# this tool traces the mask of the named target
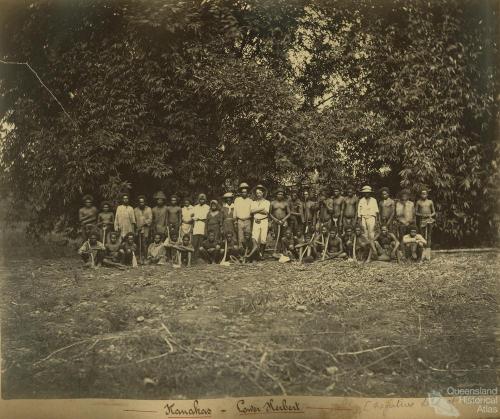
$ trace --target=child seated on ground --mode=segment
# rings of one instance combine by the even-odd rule
[[[343,259],[347,258],[347,254],[344,250],[343,241],[338,235],[337,229],[333,228],[330,232],[330,237],[329,235],[326,257],[333,259],[337,258],[339,259]]]
[[[100,266],[101,266],[104,256],[105,248],[103,244],[98,240],[99,234],[97,231],[89,231],[88,236],[88,240],[84,242],[78,251],[78,253],[82,258],[86,265],[86,266],[94,268]]]
[[[361,227],[357,225],[354,230],[354,255],[353,259],[356,261],[360,261],[365,263],[370,261],[372,256],[373,250],[373,245],[371,241],[363,234]]]
[[[298,259],[298,252],[295,247],[298,243],[297,239],[293,235],[292,229],[287,229],[284,234],[281,240],[282,247],[282,254],[287,257],[291,259]]]
[[[176,257],[176,252],[173,248],[176,244],[180,244],[178,242],[178,232],[174,231],[170,231],[167,237],[163,243],[163,244],[165,251],[165,260],[168,261],[173,262],[173,261]]]
[[[376,236],[374,241],[375,251],[375,255],[377,260],[384,261],[389,261],[392,259],[398,259],[398,251],[400,243],[399,242],[394,234],[390,232],[387,225],[382,225],[380,233]]]
[[[172,247],[173,250],[176,250],[176,259],[178,266],[182,266],[191,267],[191,260],[194,249],[190,242],[190,234],[185,234],[182,239],[182,244],[173,244]]]
[[[200,249],[200,254],[205,261],[210,264],[216,263],[220,262],[223,255],[222,250],[220,244],[216,239],[216,232],[212,230],[208,232],[208,236],[202,243]]]
[[[136,257],[137,247],[134,238],[134,234],[130,232],[126,234],[122,243],[119,250],[121,257],[121,264],[129,266],[137,266],[137,261]]]
[[[411,225],[408,229],[409,233],[403,236],[403,244],[404,254],[407,259],[411,259],[415,261],[422,261],[423,251],[427,244],[427,243],[423,236],[417,233],[417,228],[415,225]]]
[[[162,237],[161,233],[155,233],[153,242],[148,246],[147,253],[147,260],[146,258],[148,264],[152,264],[165,265],[165,252],[166,250],[162,242]]]

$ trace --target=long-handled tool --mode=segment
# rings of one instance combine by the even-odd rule
[[[142,265],[143,260],[142,247],[142,236],[143,234],[141,230],[139,233],[139,261]]]
[[[132,251],[132,267],[136,268],[137,267],[138,267],[137,259],[135,254],[136,253]]]
[[[356,261],[357,261],[356,254],[356,241],[357,237],[358,236],[354,235],[353,244],[353,260]]]
[[[102,244],[105,245],[106,233],[106,224],[105,226],[104,224],[103,229]]]
[[[228,247],[228,243],[226,238],[225,240],[225,244],[224,253],[223,259],[221,260],[220,265],[224,266],[228,266],[231,264],[227,261],[226,260]]]
[[[426,246],[423,250],[422,260],[431,260],[431,249],[428,243],[428,224],[426,221],[425,230],[425,234]]]
[[[324,261],[326,256],[327,251],[329,242],[330,235],[329,233],[326,240],[326,244],[324,244],[323,254],[322,255],[322,259],[320,260]]]
[[[281,255],[277,253],[278,244],[281,236],[281,224],[278,223],[278,229],[276,238],[275,242],[274,251],[272,256],[275,258],[279,258]]]

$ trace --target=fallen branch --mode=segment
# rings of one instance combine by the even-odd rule
[[[461,249],[444,249],[432,250],[432,253],[436,254],[443,253],[441,254],[460,253],[481,253],[496,252],[500,252],[500,248],[465,248]]]
[[[401,347],[404,345],[386,345],[378,347],[369,349],[368,349],[352,352],[340,352],[336,353],[337,356],[350,355],[358,355],[363,353],[374,352],[383,349],[397,347]]]

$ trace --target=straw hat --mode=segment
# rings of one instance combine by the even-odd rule
[[[240,190],[243,189],[247,188],[246,189],[250,188],[249,187],[249,185],[247,183],[243,182],[241,183],[240,184],[238,189]]]
[[[163,191],[159,191],[155,193],[153,197],[155,199],[166,199],[166,196]]]
[[[260,189],[260,191],[261,189],[265,198],[266,196],[268,191],[266,187],[261,184],[257,184],[252,190],[252,192],[254,195],[256,191]]]
[[[226,192],[223,196],[224,199],[229,198],[233,198],[234,194],[231,192]]]
[[[373,192],[372,188],[368,185],[366,185],[362,187],[361,192],[362,193],[371,193]]]

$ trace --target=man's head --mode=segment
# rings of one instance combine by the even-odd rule
[[[372,192],[372,188],[368,185],[366,185],[361,189],[361,193],[363,197],[368,199],[371,195],[373,191]]]
[[[337,186],[336,185],[333,189],[333,196],[335,197],[339,197],[340,195],[340,188]]]
[[[389,230],[388,231],[388,227],[386,225],[382,225],[381,228],[381,234],[383,235],[387,235]]]
[[[410,194],[408,189],[403,189],[402,191],[401,189],[400,196],[402,201],[406,201],[410,198],[409,197]]]
[[[261,187],[257,187],[255,190],[255,195],[257,199],[262,199],[264,196],[264,189]]]
[[[284,200],[285,196],[284,194],[284,190],[282,188],[278,188],[276,192],[276,198],[279,202],[280,201]]]
[[[109,236],[110,241],[113,245],[114,244],[118,241],[118,233],[116,232],[111,232]]]
[[[226,204],[230,205],[232,203],[233,199],[233,194],[232,192],[228,192],[223,195],[223,200]]]
[[[207,199],[206,195],[202,193],[203,194],[199,194],[198,199],[199,206],[200,205],[204,205],[206,203],[206,199]]]
[[[162,236],[160,233],[155,233],[154,236],[154,242],[157,244],[161,242]]]
[[[356,226],[354,231],[355,231],[356,236],[360,236],[362,233],[361,227],[360,226]]]
[[[109,212],[110,210],[110,206],[109,202],[103,202],[102,204],[102,208],[103,212]]]
[[[330,231],[330,235],[332,239],[336,238],[337,236],[337,230],[336,228],[332,228]]]
[[[138,198],[138,204],[139,208],[143,209],[145,206],[146,200],[144,195],[140,195]]]
[[[285,234],[284,234],[287,239],[291,239],[293,235],[292,231],[289,229],[288,228],[285,232]]]
[[[95,245],[96,244],[99,237],[99,234],[95,231],[91,231],[89,234],[89,242],[91,245]]]
[[[233,233],[230,231],[229,230],[226,234],[226,240],[229,242],[231,242],[233,238]]]
[[[408,227],[408,230],[411,237],[415,237],[417,234],[417,227],[414,225],[412,225]]]
[[[183,236],[182,241],[182,242],[184,246],[188,246],[190,243],[190,236],[187,234]]]
[[[389,198],[389,189],[387,187],[383,187],[382,189],[381,187],[380,194],[382,199],[385,200]]]
[[[128,233],[125,238],[126,242],[129,244],[133,244],[134,242],[134,234],[132,233]]]
[[[311,234],[309,231],[304,234],[304,239],[306,242],[310,240],[311,238]]]
[[[89,208],[92,207],[93,201],[93,199],[91,195],[85,195],[83,198],[83,202],[85,207]]]
[[[428,196],[428,190],[426,189],[422,189],[420,192],[420,197],[422,200],[426,200]]]
[[[354,188],[352,185],[349,185],[346,190],[347,195],[350,197],[352,197],[354,194],[355,189]]]
[[[249,240],[251,236],[251,235],[250,231],[246,230],[244,230],[243,235],[243,236],[245,240]]]
[[[218,210],[218,202],[216,200],[212,200],[210,203],[210,207],[212,211],[214,211]]]
[[[248,196],[248,188],[241,188],[240,190],[240,194],[242,198],[247,198]]]
[[[304,190],[303,192],[304,200],[308,200],[310,196],[310,194],[309,190]]]
[[[170,234],[171,241],[176,242],[178,239],[178,232],[176,231],[172,231]]]
[[[184,207],[189,207],[191,204],[191,202],[189,198],[185,198],[183,202]]]
[[[351,226],[346,226],[344,230],[345,234],[348,235],[348,236],[352,234],[352,230],[353,231]]]
[[[322,225],[321,230],[321,234],[323,235],[327,235],[328,233],[328,227],[326,225]]]
[[[298,199],[298,194],[296,190],[292,190],[290,194],[290,197],[292,201],[294,201]]]
[[[215,240],[215,233],[213,231],[209,231],[207,237],[210,242],[216,241]]]
[[[121,200],[123,205],[128,205],[129,203],[129,199],[130,201],[129,195],[126,193],[125,193],[121,195]]]
[[[178,199],[176,195],[172,195],[171,198],[170,203],[171,201],[171,206],[176,206],[178,201]]]

